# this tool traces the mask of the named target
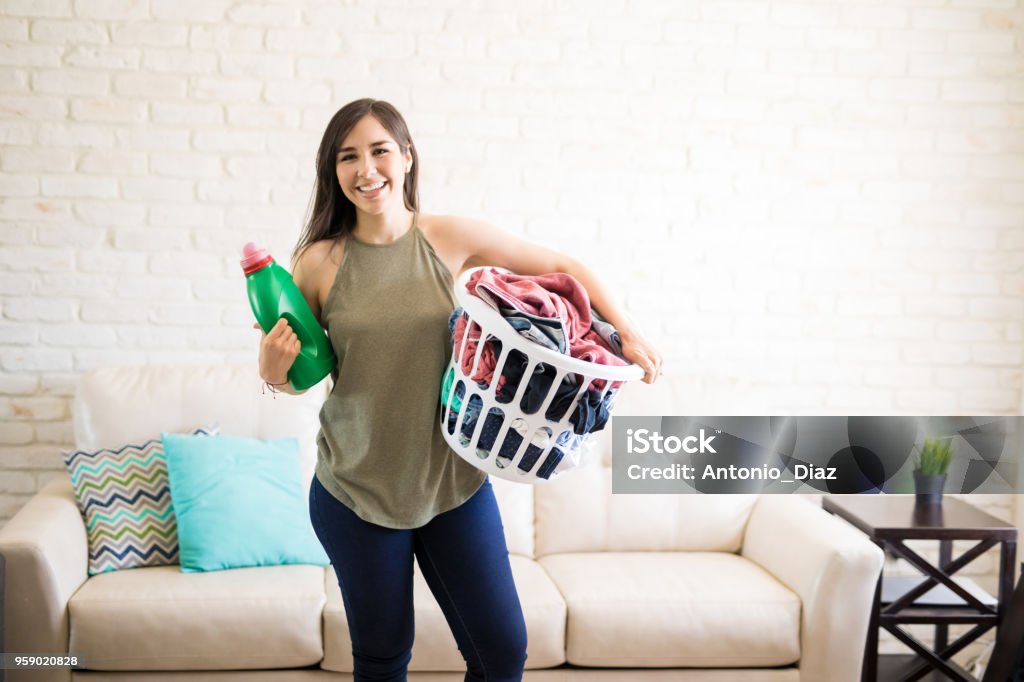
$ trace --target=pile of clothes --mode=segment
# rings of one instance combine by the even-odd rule
[[[591,308],[587,292],[575,278],[562,272],[526,277],[486,267],[475,272],[466,283],[467,290],[495,309],[519,334],[541,346],[578,359],[601,364],[625,366],[619,333]],[[535,475],[547,480],[569,452],[574,452],[591,434],[604,428],[619,381],[612,383],[605,392],[605,380],[593,378],[585,389],[580,384],[583,378],[571,372],[564,375],[543,415],[554,425],[571,412],[568,421],[573,427],[556,435],[546,426],[530,434],[528,425],[522,418],[513,419],[495,460],[498,467],[508,466],[525,437],[531,440],[518,467],[529,472],[554,437],[556,442]],[[447,321],[456,353],[466,343],[460,360],[461,370],[483,390],[496,380],[495,393],[497,402],[511,404],[530,362],[525,353],[511,349],[496,379],[497,361],[503,349],[500,340],[490,337],[485,340],[475,372],[473,366],[482,333],[478,325],[469,322],[461,307],[456,309]],[[449,434],[454,434],[459,414],[466,408],[459,437],[464,446],[469,444],[484,405],[476,393],[467,402],[461,381],[453,390],[454,370],[448,370],[442,386],[442,403],[450,407],[447,422]],[[524,413],[533,414],[540,410],[556,378],[556,368],[544,362],[536,364],[525,388],[519,406]],[[479,457],[488,458],[505,418],[503,410],[493,407],[484,415],[476,450]]]

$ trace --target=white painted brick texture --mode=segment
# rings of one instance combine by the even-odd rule
[[[337,107],[363,95],[389,99],[405,113],[420,151],[424,211],[473,215],[584,260],[599,272],[666,356],[666,369],[692,386],[681,406],[691,413],[1020,413],[1024,353],[1024,0],[961,2],[946,0],[607,2],[516,3],[400,0],[356,5],[218,0],[4,0],[0,19],[0,524],[60,468],[59,449],[71,446],[70,401],[76,376],[103,364],[256,361],[256,340],[239,286],[238,249],[249,239],[264,243],[285,264],[298,235],[311,189],[314,155],[325,124]],[[982,506],[1011,519],[1014,502],[994,497]]]

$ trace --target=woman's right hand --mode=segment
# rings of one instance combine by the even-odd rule
[[[288,324],[286,319],[282,317],[268,333],[262,333],[259,354],[259,372],[262,379],[267,383],[277,385],[288,382],[288,372],[301,349],[301,343],[297,336]],[[261,329],[258,323],[254,323],[254,328]]]

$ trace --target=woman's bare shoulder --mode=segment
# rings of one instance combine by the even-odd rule
[[[295,255],[292,272],[294,280],[319,318],[319,313],[334,280],[344,252],[344,238],[340,237],[315,241],[305,246]]]
[[[426,214],[420,214],[417,218],[417,225],[424,235],[429,239],[433,238],[437,233],[443,233],[447,224],[447,219],[451,216]]]
[[[452,274],[453,278],[458,276],[466,257],[465,240],[461,228],[463,218],[451,215],[421,215],[418,220],[418,224],[424,236],[431,245],[435,252]]]
[[[456,215],[420,215],[418,223],[425,236],[432,241],[437,241],[443,244],[456,245],[465,238],[467,231],[472,232],[475,228],[486,224],[478,220]]]
[[[344,237],[336,237],[316,241],[303,246],[296,255],[293,264],[293,269],[300,269],[312,275],[316,274],[323,268],[333,264],[336,269],[344,252]]]

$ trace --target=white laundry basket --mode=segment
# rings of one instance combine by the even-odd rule
[[[467,319],[462,341],[455,345],[445,376],[453,375],[443,399],[440,418],[443,435],[450,447],[466,461],[492,475],[521,483],[544,483],[580,465],[587,435],[576,435],[570,419],[594,378],[605,381],[599,396],[604,399],[613,383],[641,379],[645,373],[638,365],[613,366],[583,361],[544,347],[524,337],[496,310],[466,290],[466,283],[478,267],[463,273],[456,281],[454,294]],[[538,409],[530,414],[522,410],[522,399],[536,368],[542,363],[554,369],[555,375]],[[507,360],[514,349],[526,356],[526,367],[511,402],[500,402],[497,388]],[[469,378],[476,373],[484,347],[491,338],[502,343],[492,378],[486,388]],[[564,413],[552,420],[547,413],[564,378],[571,373],[580,378],[576,392]],[[475,330],[474,323],[480,331],[470,374],[463,373],[461,359]],[[472,410],[477,416],[470,435],[463,432],[464,420]],[[486,425],[488,446],[480,446]],[[496,424],[500,424],[494,437],[490,439]]]

